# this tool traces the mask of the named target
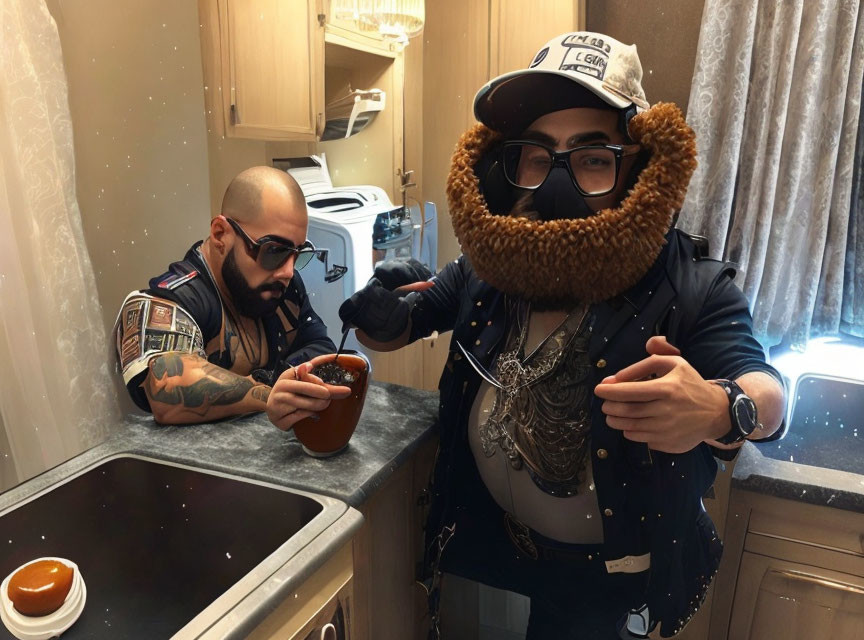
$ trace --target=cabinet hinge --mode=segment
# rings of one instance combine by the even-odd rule
[[[317,16],[319,26],[323,27],[325,26],[326,18],[326,14],[320,12]]]
[[[232,125],[235,125],[239,123],[239,116],[236,103],[236,97],[235,88],[231,86],[230,107],[230,120]]]
[[[418,496],[416,502],[417,506],[425,506],[431,503],[431,493],[428,489],[424,489]]]

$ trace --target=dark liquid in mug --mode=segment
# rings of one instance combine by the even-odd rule
[[[323,382],[333,385],[345,386],[349,386],[355,382],[359,376],[357,373],[343,367],[339,365],[338,361],[327,363],[316,368],[314,372]]]

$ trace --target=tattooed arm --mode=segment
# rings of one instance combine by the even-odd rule
[[[233,416],[265,410],[271,387],[254,382],[248,377],[238,375],[211,363],[197,355],[178,352],[169,352],[150,359],[147,376],[141,385],[147,396],[155,420],[161,424],[187,424],[207,422]]]

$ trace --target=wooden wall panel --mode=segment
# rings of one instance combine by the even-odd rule
[[[637,3],[630,0],[585,0],[587,7],[586,11],[587,29],[604,33],[626,43],[636,43],[643,68],[643,85],[649,102],[668,101],[677,103],[686,114],[704,4],[704,0],[643,0]]]
[[[403,53],[404,63],[404,171],[413,171],[410,181],[416,184],[406,192],[408,205],[428,199],[423,190],[424,184],[423,157],[424,138],[423,119],[424,112],[423,89],[424,85],[423,66],[425,43],[423,35],[410,40]],[[396,383],[411,387],[431,389],[436,388],[425,383],[424,355],[429,348],[428,341],[420,341],[398,351],[383,353],[369,352],[376,380]],[[388,95],[388,101],[392,104],[403,99],[403,95]],[[401,203],[401,195],[394,191],[394,203]]]
[[[405,53],[406,123],[406,168],[415,170],[412,180],[419,185],[409,192],[409,196],[423,202],[433,201],[438,211],[438,265],[440,269],[446,261],[454,259],[460,253],[447,212],[444,186],[453,148],[459,136],[473,121],[472,103],[474,94],[488,76],[489,9],[487,0],[439,0],[427,3],[424,33],[409,43]],[[443,338],[420,341],[398,351],[372,355],[375,379],[394,382],[418,388],[435,389],[446,355],[449,336]]]
[[[487,1],[475,0],[438,0],[427,3],[423,65],[424,86],[423,155],[424,179],[424,197],[438,205],[438,266],[459,256],[460,250],[454,235],[446,205],[445,184],[454,147],[459,137],[473,122],[473,98],[478,88],[487,80],[489,71],[489,5]]]
[[[489,77],[493,78],[501,74],[526,67],[543,44],[557,35],[570,31],[578,30],[580,24],[584,24],[584,3],[580,0],[546,0],[542,3],[533,3],[516,0],[490,0],[490,62]]]

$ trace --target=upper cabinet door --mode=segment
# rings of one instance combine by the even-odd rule
[[[221,62],[226,134],[235,137],[267,139],[316,140],[323,126],[324,94],[324,19],[321,0],[219,0],[220,10]]]

